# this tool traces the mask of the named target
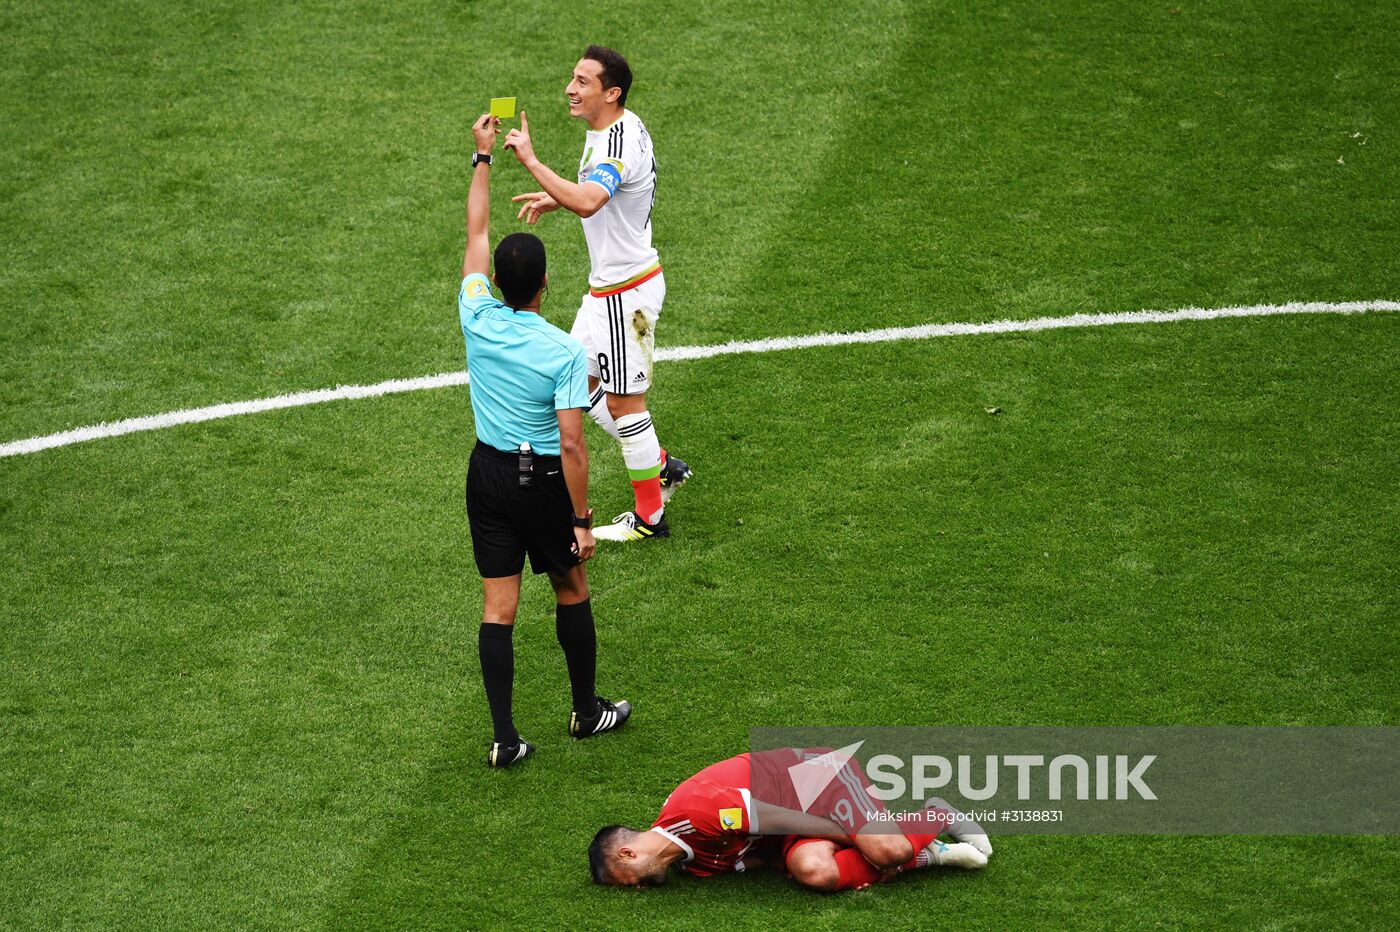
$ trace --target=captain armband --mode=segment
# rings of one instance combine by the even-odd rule
[[[601,185],[608,193],[609,197],[613,196],[622,179],[622,165],[620,161],[610,159],[598,163],[585,181]]]

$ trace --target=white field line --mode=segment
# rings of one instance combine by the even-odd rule
[[[661,348],[655,353],[656,361],[688,361],[733,354],[758,353],[804,348],[926,339],[951,336],[1030,332],[1068,328],[1308,314],[1358,314],[1380,311],[1400,311],[1400,302],[1378,300],[1334,303],[1300,302],[1276,305],[1255,305],[1209,309],[1189,308],[1167,311],[1141,311],[971,323],[935,324],[844,333],[827,333],[700,346]],[[349,385],[121,420],[0,444],[0,458],[31,453],[86,441],[242,415],[340,400],[376,397],[391,394],[467,384],[465,370],[430,376],[391,380],[371,385]]]

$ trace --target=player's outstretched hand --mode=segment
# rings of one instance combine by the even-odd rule
[[[596,551],[596,541],[591,529],[574,527],[575,542],[573,549],[581,562],[585,562],[593,557]]]
[[[535,160],[526,113],[523,109],[519,112],[520,124],[519,129],[512,129],[507,133],[504,143],[504,148],[513,151],[520,163],[527,166]]]
[[[500,119],[492,116],[488,113],[481,116],[473,125],[472,129],[477,151],[487,155],[493,151],[499,129]]]
[[[525,201],[518,214],[516,219],[524,219],[526,223],[532,225],[536,223],[542,214],[556,210],[560,206],[554,198],[545,192],[538,191],[519,195],[512,198],[513,202]]]

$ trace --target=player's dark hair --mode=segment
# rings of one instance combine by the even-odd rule
[[[619,87],[621,92],[617,101],[619,106],[625,106],[628,94],[633,78],[629,64],[623,56],[614,50],[594,44],[589,46],[581,58],[598,62],[602,66],[601,81],[603,88]]]
[[[621,825],[613,824],[601,828],[594,837],[588,851],[592,879],[595,884],[604,885],[609,882],[610,866],[611,857],[623,836],[633,830]]]
[[[544,245],[540,239],[532,234],[520,232],[505,236],[497,245],[494,255],[495,280],[501,291],[506,305],[518,308],[530,302],[540,290],[546,273],[546,254]]]

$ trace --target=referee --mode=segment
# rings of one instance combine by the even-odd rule
[[[466,499],[474,556],[483,583],[483,621],[479,634],[480,663],[495,733],[487,764],[503,768],[526,758],[535,748],[519,736],[511,716],[514,657],[512,636],[526,554],[534,574],[547,573],[556,595],[556,633],[566,659],[572,690],[572,712],[567,730],[574,738],[584,738],[622,726],[632,711],[628,701],[612,702],[595,695],[596,637],[584,562],[594,555],[591,511],[587,505],[588,462],[582,424],[589,402],[586,356],[580,343],[539,316],[539,306],[547,285],[544,245],[536,236],[519,232],[505,237],[495,249],[495,275],[489,283],[489,171],[500,120],[485,114],[472,126],[476,145],[467,210],[467,238],[459,300],[477,441],[468,467]],[[503,302],[491,296],[491,281],[500,288]]]

